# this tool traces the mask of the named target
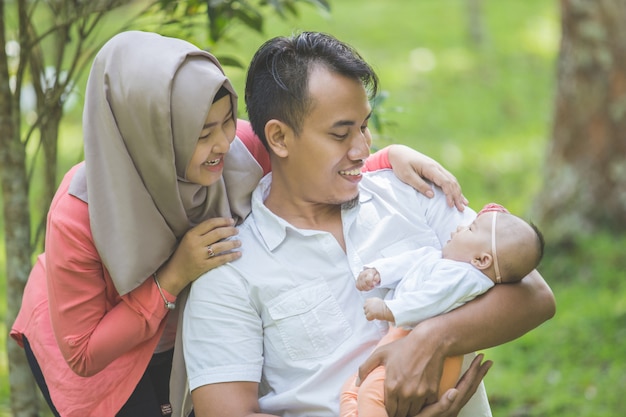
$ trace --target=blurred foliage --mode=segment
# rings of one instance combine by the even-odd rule
[[[621,351],[626,343],[626,295],[624,279],[626,260],[618,248],[626,246],[626,237],[602,235],[579,241],[567,250],[547,252],[539,270],[549,279],[557,300],[557,314],[555,318],[514,342],[491,349],[485,354],[495,362],[486,379],[487,387],[495,416],[579,416],[614,417],[622,414],[621,396],[626,389],[626,358]]]
[[[221,42],[228,41],[232,27],[243,27],[260,35],[264,34],[266,16],[276,16],[282,19],[297,18],[301,15],[298,5],[303,3],[312,5],[323,11],[330,11],[330,4],[325,0],[183,0],[158,0],[155,5],[156,17],[167,16],[166,20],[158,22],[162,27],[160,32],[183,38],[189,38],[191,33],[197,32],[198,26],[206,26],[207,42],[205,48],[210,49]],[[233,66],[244,68],[248,62],[244,62],[233,56],[220,54],[216,56],[224,66]]]

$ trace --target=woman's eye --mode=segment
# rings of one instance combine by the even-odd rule
[[[199,138],[199,140],[203,140],[209,138],[211,134],[211,131],[207,131],[209,132],[203,132]]]

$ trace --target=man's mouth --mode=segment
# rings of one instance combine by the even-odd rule
[[[361,169],[359,168],[355,168],[350,170],[345,170],[339,171],[340,175],[352,176],[356,176],[361,175]]]

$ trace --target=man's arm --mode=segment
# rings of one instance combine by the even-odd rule
[[[261,417],[270,415],[260,413],[257,397],[258,393],[258,383],[250,382],[230,382],[228,383],[221,383],[204,385],[192,391],[192,398],[194,406],[194,412],[196,417],[249,417],[256,416]]]
[[[407,337],[377,350],[360,368],[359,375],[362,381],[368,372],[379,364],[385,364],[387,371],[385,385],[387,411],[391,417],[398,416],[415,415],[424,405],[437,401],[436,393],[445,357],[467,353],[505,343],[521,336],[552,317],[555,312],[555,300],[550,288],[537,271],[533,271],[519,283],[495,286],[492,290],[459,308],[448,313],[426,320],[418,325]]]
[[[518,338],[554,316],[556,309],[554,296],[550,288],[538,271],[534,270],[520,282],[516,284],[496,285],[484,295],[450,313],[433,319],[423,331],[427,333],[432,337],[433,333],[439,333],[447,356],[466,353],[499,345]]]
[[[202,275],[192,284],[182,319],[182,344],[188,381],[196,417],[242,417],[259,413],[258,388],[263,360],[263,337],[261,320],[257,313],[250,305],[247,288],[238,271],[229,263]]]

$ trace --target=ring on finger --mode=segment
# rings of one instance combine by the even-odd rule
[[[211,245],[210,245],[206,247],[207,249],[209,259],[210,258],[214,257],[215,256],[215,252],[213,250]]]

